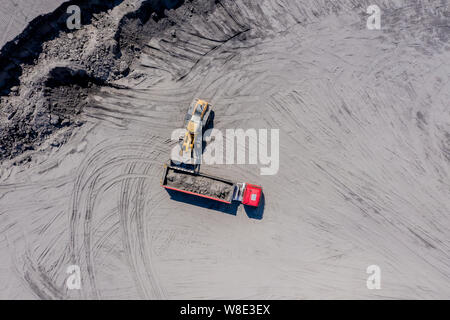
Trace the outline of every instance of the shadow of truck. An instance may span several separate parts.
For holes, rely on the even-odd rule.
[[[223,213],[236,216],[240,203],[234,200],[231,204],[224,203],[194,195],[188,194],[183,193],[175,190],[166,189],[172,200],[173,200],[187,204],[209,209],[222,212]],[[249,218],[254,219],[260,220],[263,218],[264,206],[264,194],[262,194],[259,206],[258,207],[244,206],[244,210]]]

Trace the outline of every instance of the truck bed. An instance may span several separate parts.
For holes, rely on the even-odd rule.
[[[232,201],[234,191],[236,186],[234,182],[224,179],[200,173],[197,174],[178,169],[178,168],[166,165],[161,183],[164,188],[175,190],[208,198],[227,203],[231,203]]]

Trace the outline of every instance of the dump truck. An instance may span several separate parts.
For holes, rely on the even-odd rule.
[[[262,187],[247,183],[236,183],[226,179],[202,173],[189,171],[177,166],[173,166],[169,164],[164,164],[163,176],[161,180],[161,186],[166,189],[172,190],[229,204],[233,201],[238,201],[245,205],[258,207],[262,196]]]

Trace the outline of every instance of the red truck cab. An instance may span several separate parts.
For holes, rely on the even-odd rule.
[[[259,186],[251,184],[246,183],[244,192],[242,200],[242,204],[257,207],[259,204],[261,197],[262,192],[262,188]]]

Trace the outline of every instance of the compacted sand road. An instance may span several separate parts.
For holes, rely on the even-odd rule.
[[[448,12],[448,4],[435,5],[434,1],[383,1],[382,31],[366,29],[366,1],[234,1],[222,1],[212,13],[195,17],[149,41],[129,76],[117,82],[118,88],[102,88],[82,114],[87,123],[76,131],[67,143],[28,167],[3,167],[0,194],[0,297],[81,298],[149,298],[153,299],[230,298],[450,298],[450,120],[448,24],[437,18]],[[265,202],[261,218],[255,219],[241,207],[227,208],[220,204],[174,197],[158,186],[163,166],[175,142],[170,141],[171,132],[182,125],[185,111],[195,96],[211,101],[215,109],[214,128],[222,130],[229,128],[280,129],[280,163],[277,175],[260,175],[259,165],[228,165],[202,166],[202,170],[234,180],[252,182],[264,186]],[[66,266],[79,264],[82,275],[82,290],[66,290]],[[366,289],[367,267],[376,264],[382,269],[381,290]]]

